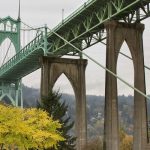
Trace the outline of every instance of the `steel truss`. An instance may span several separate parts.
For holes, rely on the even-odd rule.
[[[96,4],[100,4],[98,2],[93,0],[86,4],[86,3],[82,6],[81,10],[77,10],[81,13],[78,13],[70,16],[56,27],[53,31],[54,31],[70,42],[75,45],[82,50],[83,50],[99,42],[101,42],[106,39],[106,33],[104,27],[104,22],[108,21],[109,20],[117,20],[122,22],[131,23],[136,23],[141,21],[145,19],[150,16],[150,1],[148,0],[135,0],[137,1],[129,0],[131,1],[123,0],[107,1],[107,3],[103,2],[103,3],[102,7],[98,7]],[[48,40],[49,43],[51,43],[51,47],[49,48],[49,52],[54,55],[60,55],[60,56],[68,54],[71,55],[75,55],[77,52],[71,47],[61,39],[57,38],[56,36],[51,33],[49,33]],[[94,9],[90,8],[93,7]]]

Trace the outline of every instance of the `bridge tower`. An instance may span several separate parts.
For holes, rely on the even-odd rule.
[[[143,37],[144,25],[139,23],[120,23],[116,21],[108,21],[105,25],[107,32],[107,46],[106,63],[106,67],[113,72],[116,73],[116,69],[119,52],[122,45],[125,40],[130,50],[132,56],[134,68],[134,87],[138,89],[144,93],[146,93],[145,82],[144,58],[143,49]],[[104,142],[104,146],[105,150],[119,150],[119,144],[120,146],[119,137],[119,128],[118,113],[117,84],[117,80],[114,76],[110,75],[107,71],[106,75],[105,106],[105,129],[104,136],[105,134]],[[141,95],[138,92],[134,91],[134,133],[133,150],[145,150],[148,142],[147,127],[147,113],[146,98]]]
[[[4,99],[9,100],[9,103],[10,101],[12,105],[17,106],[23,106],[22,93],[21,83],[21,79],[16,79],[9,77],[7,78],[0,78],[0,101]],[[15,48],[15,52],[17,53],[19,52],[21,47],[20,36],[20,28],[21,24],[20,21],[20,17],[16,20],[8,16],[8,17],[1,19],[0,20],[0,45],[2,44],[5,39],[9,39],[14,46]],[[12,69],[12,73],[13,75],[13,71]]]
[[[75,130],[77,138],[76,148],[77,150],[81,150],[85,149],[86,144],[87,140],[87,131],[86,112],[86,96],[85,77],[85,71],[87,63],[87,60],[83,59],[76,59],[60,58],[56,58],[43,56],[41,62],[41,95],[43,96],[47,96],[49,92],[53,87],[58,78],[64,73],[70,82],[73,88],[75,94],[76,102],[76,113],[75,126]]]

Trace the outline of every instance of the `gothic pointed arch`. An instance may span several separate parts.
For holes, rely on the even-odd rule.
[[[126,41],[127,40],[124,40],[119,51],[117,61],[117,75],[122,77],[124,79],[129,83],[133,85],[134,87],[134,64],[132,58],[134,58],[131,56],[133,56],[131,52],[132,52],[129,47]],[[126,77],[129,75],[125,73],[127,72],[131,72],[129,73],[130,75],[130,77]],[[131,78],[132,76],[132,80],[130,81],[127,79]],[[128,88],[125,84],[123,85]],[[120,68],[124,68],[123,70]],[[127,58],[130,57],[131,59]]]
[[[77,149],[83,149],[83,148],[86,144],[87,136],[87,132],[86,113],[86,98],[85,79],[85,71],[87,63],[87,60],[79,59],[74,59],[58,58],[46,57],[42,57],[41,63],[42,65],[41,78],[41,96],[47,96],[50,90],[53,88],[54,84],[60,75],[63,73],[65,74],[72,85],[72,87],[73,87],[76,99],[76,119],[75,124],[77,139]]]
[[[134,132],[134,90],[129,87],[123,83],[121,81],[117,80],[117,84],[118,92],[117,90],[118,98],[118,112],[119,131],[123,132],[127,135],[130,135],[131,140]],[[131,53],[127,44],[125,40],[121,47],[120,52],[119,56],[118,54],[117,67],[117,75],[133,86],[134,86],[134,72],[133,61],[129,59],[123,55],[121,53],[125,54],[131,58],[132,58]],[[122,141],[119,148],[121,149],[122,145]],[[132,142],[130,146],[133,147],[133,143]],[[121,139],[121,135],[119,135],[120,140]],[[122,69],[123,68],[125,69]]]
[[[5,27],[4,29],[4,23],[0,23],[0,31],[4,31]]]
[[[17,25],[15,24],[13,24],[12,29],[13,32],[17,32]]]
[[[1,58],[0,62],[1,66],[3,62],[3,64],[6,62],[16,54],[16,52],[15,48],[16,50],[15,46],[11,40],[12,39],[7,38],[3,40],[0,46],[0,58]]]
[[[134,87],[141,91],[142,93],[146,93],[145,86],[145,79],[144,62],[143,45],[143,41],[142,37],[144,28],[144,24],[132,24],[120,23],[116,21],[110,21],[105,24],[105,25],[107,32],[107,52],[106,67],[114,73],[116,74],[116,68],[120,47],[125,39],[127,43],[132,56],[134,68]],[[104,142],[106,144],[104,145],[106,149],[110,149],[113,147],[114,150],[119,150],[119,132],[118,113],[118,109],[117,102],[118,104],[117,93],[117,79],[113,76],[106,72],[106,78],[105,105],[105,138]],[[144,147],[147,143],[148,142],[147,135],[147,116],[146,99],[142,95],[135,91],[134,92],[134,140],[133,149],[135,150],[139,150],[144,149]],[[143,109],[138,109],[141,108]]]
[[[16,20],[12,18],[9,16],[5,18],[2,18],[0,21],[0,44],[0,46],[2,42],[7,38],[9,38],[11,40],[15,47],[16,53],[19,51],[20,51],[20,21],[18,20]]]
[[[59,78],[63,76],[67,79],[70,84],[72,88],[74,93],[75,93],[76,90],[75,86],[73,85],[75,85],[74,82],[68,74],[64,72],[60,72],[62,73],[58,74],[58,76],[54,76],[57,78],[54,79],[53,86],[54,87],[56,83],[59,79]],[[75,95],[76,95],[77,94],[75,94]]]
[[[12,30],[12,26],[10,21],[8,20],[6,23],[6,31],[9,32]]]
[[[17,47],[17,43],[15,43],[15,39],[14,39],[10,36],[6,36],[6,37],[2,39],[1,37],[0,40],[0,46],[7,40],[11,41],[12,44],[15,48],[15,52],[18,52],[16,51]]]

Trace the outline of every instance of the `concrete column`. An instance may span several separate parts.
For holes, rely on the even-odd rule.
[[[138,89],[144,93],[145,93],[145,77],[144,66],[143,45],[143,41],[142,37],[144,28],[144,24],[133,24],[121,23],[114,21],[110,21],[105,24],[105,25],[107,32],[107,40],[106,67],[113,72],[116,73],[116,69],[118,56],[121,46],[125,40],[130,50],[132,56],[134,67],[134,86]],[[104,148],[107,150],[118,150],[119,148],[119,132],[118,111],[117,88],[117,79],[108,73],[106,71],[106,75],[105,108],[105,117]],[[144,150],[148,140],[147,137],[147,109],[146,102],[145,98],[136,92],[134,92],[134,140],[133,149],[136,150]]]
[[[109,74],[111,73],[106,72],[106,77],[105,96],[105,114],[104,133],[104,149],[107,150],[118,150],[119,148],[119,134],[118,115],[118,109],[117,90],[117,79],[113,76]],[[116,60],[117,54],[116,56],[115,38],[115,33],[116,23],[110,23],[112,24],[107,24],[107,26],[106,27],[108,36],[107,40],[107,44],[106,61],[106,67],[113,72],[116,73]]]
[[[47,61],[44,59],[39,60],[41,61],[41,95],[44,96],[48,96],[49,88],[49,65],[48,61]]]
[[[136,150],[144,150],[148,140],[147,129],[147,105],[145,97],[144,97],[136,92],[134,92],[134,140],[133,149]],[[135,67],[134,86],[138,89],[144,93],[146,93],[145,84],[145,76],[144,63],[143,44],[143,40],[142,36],[144,28],[144,25],[138,25],[136,29],[136,31],[134,35],[135,42],[136,44],[132,46],[135,47],[135,56],[134,65]]]
[[[64,73],[70,82],[74,90],[75,95],[76,99],[76,118],[75,123],[77,139],[77,144],[76,146],[77,150],[84,150],[82,149],[86,146],[87,138],[87,132],[86,113],[86,99],[85,80],[85,71],[87,63],[87,60],[79,59],[72,59],[58,58],[42,57],[41,66],[42,66],[41,75],[41,95],[45,96],[48,95],[49,90],[52,89],[55,83],[61,74]]]
[[[83,150],[84,147],[84,150],[87,143],[87,125],[86,108],[86,96],[85,92],[86,94],[85,83],[85,70],[86,66],[85,62],[82,61],[84,60],[79,60],[79,62],[77,66],[78,70],[78,88],[76,94],[76,124],[77,138],[78,136],[77,143],[77,150]]]

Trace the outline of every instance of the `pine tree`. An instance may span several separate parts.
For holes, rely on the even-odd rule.
[[[62,135],[66,140],[62,142],[62,141],[58,143],[58,145],[57,150],[75,150],[75,144],[76,138],[68,134],[69,130],[73,128],[74,122],[70,122],[70,117],[67,117],[66,114],[68,107],[65,103],[64,101],[63,104],[60,100],[62,95],[57,91],[57,92],[51,90],[48,95],[47,97],[42,97],[41,103],[37,105],[39,106],[38,107],[48,112],[50,116],[52,116],[54,120],[59,120],[62,125],[62,126],[59,130],[62,134]],[[55,148],[52,148],[52,150],[55,150]]]

